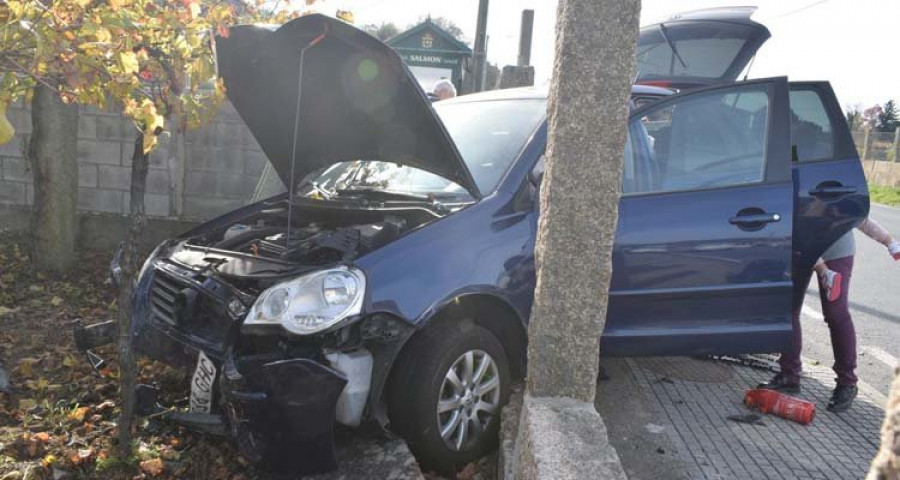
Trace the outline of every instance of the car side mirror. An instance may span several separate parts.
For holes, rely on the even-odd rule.
[[[529,179],[532,184],[537,187],[540,185],[544,172],[544,165],[545,157],[546,156],[542,155],[533,168],[529,174]]]

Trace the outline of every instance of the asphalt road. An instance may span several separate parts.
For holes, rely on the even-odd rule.
[[[896,262],[888,255],[886,248],[856,231],[857,249],[849,295],[852,315],[856,329],[858,348],[858,375],[860,380],[867,383],[882,393],[887,394],[893,371],[900,357],[900,261]],[[817,286],[814,280],[807,294],[802,319],[804,339],[803,357],[831,367],[833,360],[829,332],[823,320]],[[900,209],[872,204],[870,216],[890,231],[895,238],[900,238]]]

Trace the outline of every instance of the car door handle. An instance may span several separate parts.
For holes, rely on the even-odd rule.
[[[813,196],[826,197],[834,197],[856,193],[858,188],[851,186],[845,186],[843,185],[826,182],[819,185],[809,191],[809,194]]]
[[[730,223],[734,225],[756,225],[777,222],[781,220],[780,214],[774,213],[764,213],[762,214],[738,215],[730,219]]]

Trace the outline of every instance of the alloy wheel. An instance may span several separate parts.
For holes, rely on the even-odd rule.
[[[447,446],[456,451],[462,451],[480,438],[490,423],[495,421],[500,409],[501,382],[496,363],[489,354],[481,350],[471,350],[462,354],[450,367],[443,381],[437,407],[437,419],[441,435]]]

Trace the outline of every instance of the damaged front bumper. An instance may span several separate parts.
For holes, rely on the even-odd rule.
[[[250,460],[262,464],[267,470],[276,472],[312,474],[333,470],[336,466],[333,431],[336,405],[348,379],[339,372],[309,359],[295,359],[266,362],[246,359],[240,369],[232,356],[227,357],[220,379],[222,402],[231,432],[242,454]]]
[[[190,368],[197,363],[200,351],[212,360],[217,369],[212,410],[208,413],[174,413],[168,418],[192,428],[207,432],[225,431],[233,437],[242,455],[269,473],[290,475],[323,473],[337,468],[334,441],[334,422],[358,426],[365,406],[369,418],[384,419],[380,398],[390,366],[414,328],[396,319],[376,316],[347,327],[348,331],[332,335],[344,339],[343,346],[318,338],[286,338],[282,335],[240,335],[241,317],[254,300],[227,283],[164,259],[156,259],[146,268],[135,287],[132,342],[137,353],[172,365]],[[84,349],[96,346],[96,340],[91,343],[90,327],[80,333]]]

